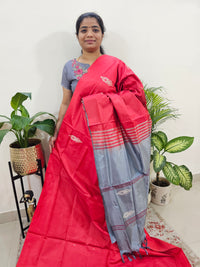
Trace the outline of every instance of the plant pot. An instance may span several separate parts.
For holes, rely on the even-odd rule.
[[[165,178],[159,178],[163,185],[159,186],[155,184],[156,182],[156,180],[152,181],[150,187],[151,185],[151,202],[158,205],[165,205],[169,203],[171,195],[171,183]]]
[[[20,175],[22,176],[34,173],[38,170],[38,164],[37,159],[41,160],[42,167],[44,167],[44,162],[45,164],[44,157],[42,147],[40,139],[29,139],[29,146],[26,148],[20,148],[18,143],[17,141],[11,144],[10,145],[10,155],[12,166],[15,172]]]

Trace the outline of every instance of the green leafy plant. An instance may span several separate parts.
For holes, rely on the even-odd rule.
[[[31,98],[31,93],[23,93],[17,92],[12,98],[10,103],[12,108],[13,109],[11,113],[10,118],[6,116],[2,115],[0,115],[0,117],[2,117],[7,120],[0,122],[0,145],[6,133],[10,132],[14,133],[17,139],[19,147],[22,148],[28,147],[29,143],[29,141],[28,143],[29,138],[34,137],[36,133],[36,130],[39,129],[47,133],[52,136],[54,133],[56,117],[50,113],[46,112],[39,112],[34,115],[35,116],[30,117],[29,113],[23,104],[23,102],[29,98],[30,100]],[[40,121],[34,121],[40,116],[45,114],[50,116],[54,118],[52,119],[47,119]],[[5,126],[7,127],[2,127]]]
[[[173,184],[182,186],[184,189],[189,190],[192,186],[192,174],[188,168],[184,165],[179,166],[174,163],[167,161],[165,154],[166,152],[171,153],[178,153],[183,151],[187,149],[192,145],[194,138],[186,136],[182,136],[172,139],[169,142],[165,133],[161,131],[157,131],[159,132],[152,133],[151,140],[153,151],[152,157],[154,170],[156,173],[156,183],[159,187],[160,183],[159,179],[160,177],[160,171],[162,171],[166,179]]]
[[[183,151],[187,149],[192,145],[194,138],[186,136],[181,136],[168,141],[167,135],[162,131],[157,131],[157,128],[162,124],[168,120],[173,119],[177,119],[180,115],[177,110],[171,106],[171,101],[164,97],[163,92],[163,87],[149,87],[145,84],[144,88],[147,104],[147,108],[149,112],[152,122],[151,147],[152,149],[151,162],[153,162],[153,168],[156,174],[156,185],[162,186],[162,182],[160,179],[160,172],[162,171],[166,179],[173,184],[182,186],[184,189],[189,190],[192,186],[192,174],[188,168],[184,165],[179,166],[174,163],[167,161],[166,153],[178,153]]]
[[[147,104],[147,108],[149,112],[152,122],[152,134],[155,130],[156,132],[157,127],[164,123],[165,122],[170,119],[175,119],[179,117],[178,110],[172,107],[171,106],[171,101],[162,95],[163,90],[164,91],[163,87],[149,87],[145,84],[144,88]]]

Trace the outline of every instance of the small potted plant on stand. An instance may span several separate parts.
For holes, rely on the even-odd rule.
[[[21,175],[25,175],[36,172],[38,167],[37,163],[37,159],[41,159],[42,166],[44,166],[44,160],[42,148],[40,139],[32,138],[36,135],[36,130],[39,129],[49,134],[50,135],[54,135],[55,123],[55,116],[47,112],[37,112],[34,116],[30,117],[29,113],[23,104],[23,102],[29,98],[31,99],[31,93],[22,93],[18,92],[12,97],[11,102],[12,111],[10,117],[4,115],[0,115],[0,116],[7,120],[0,122],[0,145],[6,133],[10,132],[14,133],[17,140],[14,143],[10,144],[10,150],[11,162],[14,170],[17,174]],[[36,121],[36,119],[42,115],[49,115],[54,119],[47,119]]]

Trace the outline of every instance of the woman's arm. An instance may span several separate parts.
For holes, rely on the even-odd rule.
[[[56,125],[55,131],[53,136],[49,139],[49,143],[50,153],[51,153],[54,146],[54,144],[57,138],[59,131],[61,125],[66,112],[71,100],[72,96],[72,91],[63,87],[63,97],[62,102],[60,106],[58,118]]]

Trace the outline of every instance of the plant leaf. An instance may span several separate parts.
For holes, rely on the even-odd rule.
[[[165,147],[168,141],[167,135],[163,132],[162,131],[158,131],[156,134],[160,137],[163,143],[164,147]]]
[[[15,111],[12,111],[10,116],[12,120],[12,118],[15,114],[16,115],[17,115],[17,111],[13,110]]]
[[[47,112],[40,112],[36,113],[32,118],[31,116],[31,122],[37,118],[38,117],[42,115],[49,115],[55,119],[56,121],[56,117],[52,114]]]
[[[21,113],[21,116],[29,118],[29,116],[30,118],[29,113],[26,108],[22,105],[20,105],[19,109]]]
[[[30,121],[30,119],[28,118],[16,115],[13,115],[12,120],[11,118],[12,129],[17,131],[21,131],[22,130],[29,125]]]
[[[165,147],[165,151],[171,153],[176,153],[181,152],[185,150],[191,146],[193,142],[194,138],[195,137],[181,136],[176,138],[175,138],[169,141]]]
[[[153,156],[153,166],[154,170],[156,173],[161,171],[162,170],[166,163],[166,157],[162,155],[160,155],[158,151],[154,151]]]
[[[185,190],[189,190],[192,186],[192,181],[193,177],[191,172],[190,171],[185,165],[179,166],[175,165],[174,167],[180,178],[180,184]]]
[[[33,127],[32,127],[29,129],[27,134],[28,138],[30,138],[34,136],[35,136],[37,128],[35,126]]]
[[[177,174],[176,169],[174,169],[171,163],[167,162],[166,163],[163,169],[163,172],[166,178],[172,183],[176,185],[179,185],[180,181],[180,179],[178,173]]]
[[[2,115],[0,115],[0,117],[2,117],[8,119],[10,122],[10,118],[6,116]]]
[[[5,130],[0,130],[0,145],[4,137],[10,130],[8,129],[3,129]]]
[[[12,97],[11,102],[11,107],[16,111],[23,102],[29,97],[31,100],[31,93],[21,93],[19,92],[17,93]]]
[[[34,126],[41,130],[46,132],[50,135],[53,136],[55,128],[55,121],[51,119],[47,119],[42,121],[38,121],[32,124],[34,125]]]
[[[160,151],[164,148],[164,144],[162,140],[157,134],[158,133],[152,133],[151,137],[151,141],[152,145],[156,147],[158,151]]]
[[[147,104],[147,108],[151,118],[152,122],[152,132],[154,132],[156,127],[164,122],[169,119],[174,119],[179,117],[180,116],[177,112],[177,109],[171,107],[171,101],[169,100],[165,97],[160,94],[164,91],[164,87],[149,87],[145,84],[144,88]]]

